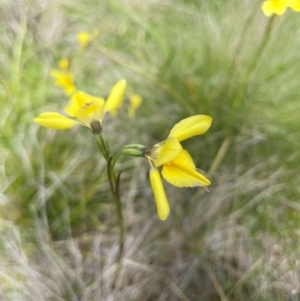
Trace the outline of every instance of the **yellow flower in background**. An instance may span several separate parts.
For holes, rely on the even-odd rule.
[[[290,0],[289,3],[290,1],[289,5],[292,9],[296,11],[300,11],[300,0]]]
[[[166,140],[155,145],[151,149],[146,149],[144,154],[148,159],[151,167],[150,174],[150,181],[156,203],[158,216],[161,220],[165,220],[168,216],[170,210],[160,177],[157,168],[158,167],[162,166],[162,170],[161,173],[165,180],[171,184],[178,187],[193,187],[200,186],[204,187],[211,184],[210,180],[205,177],[196,167],[193,160],[188,152],[182,148],[180,142],[194,136],[203,134],[208,130],[212,121],[212,117],[205,115],[195,115],[181,121],[174,126]]]
[[[128,116],[132,118],[135,116],[135,112],[137,108],[141,105],[142,101],[142,97],[140,95],[136,94],[131,94],[129,98],[130,104],[129,108],[128,109]]]
[[[287,7],[289,6],[290,2],[289,0],[268,0],[270,1],[265,1],[262,6],[262,9],[264,13],[267,17],[274,15],[272,14],[283,15],[285,12]]]
[[[72,96],[69,104],[65,109],[66,115],[77,119],[72,119],[64,116],[56,112],[45,112],[39,115],[39,116],[33,120],[40,125],[49,128],[60,130],[70,129],[76,125],[79,124],[89,127],[95,133],[101,131],[101,123],[106,112],[109,112],[114,115],[121,104],[126,88],[126,82],[124,79],[117,82],[113,87],[106,102],[103,98],[96,97],[88,94],[82,91],[76,91]]]
[[[78,42],[79,43],[81,47],[80,50],[82,51],[86,49],[90,44],[92,40],[96,38],[98,36],[99,32],[98,30],[95,30],[91,33],[83,31],[82,31],[77,34],[77,38]]]
[[[51,70],[50,74],[54,80],[54,84],[57,86],[58,86],[64,90],[65,94],[69,96],[70,95],[76,91],[76,87],[74,83],[74,76],[72,73],[63,71],[55,70]]]
[[[64,90],[65,94],[69,96],[70,95],[75,92],[77,88],[76,87],[74,83],[74,76],[70,71],[69,73],[70,64],[69,60],[65,58],[62,58],[58,63],[60,70],[58,70],[52,69],[50,73],[50,74],[54,80],[54,85],[58,86]]]
[[[288,7],[292,8],[295,11],[300,11],[300,0],[267,0],[269,1],[265,1],[262,6],[262,9],[264,13],[267,17],[274,15],[272,14],[283,15]]]
[[[67,71],[65,72],[69,71],[70,67],[70,61],[68,59],[64,58],[60,60],[59,60],[58,64],[60,69],[63,71]]]

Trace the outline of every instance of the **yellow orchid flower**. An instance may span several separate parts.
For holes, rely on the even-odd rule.
[[[69,71],[70,67],[70,61],[68,59],[64,58],[62,59],[60,59],[58,63],[59,66],[61,70],[66,72]]]
[[[59,86],[60,87],[64,90],[65,94],[69,96],[70,95],[76,91],[76,87],[74,83],[74,76],[72,73],[63,71],[55,70],[51,70],[51,71],[50,75],[53,77],[55,85]]]
[[[262,6],[263,13],[268,17],[272,16],[273,14],[282,15],[285,13],[286,9],[290,4],[290,0],[267,0],[269,1],[265,1]]]
[[[56,69],[51,70],[50,74],[54,80],[55,85],[59,86],[60,87],[64,90],[65,94],[69,96],[69,95],[73,94],[76,90],[77,89],[74,83],[74,75],[70,72],[69,71],[70,66],[70,62],[68,59],[64,58],[60,60],[59,59],[58,65],[60,69],[61,70],[54,70]]]
[[[101,132],[101,123],[106,112],[115,113],[117,109],[121,104],[126,88],[126,82],[124,79],[117,82],[113,87],[106,102],[101,98],[90,95],[82,91],[76,91],[72,96],[69,104],[65,109],[66,114],[71,117],[75,117],[76,119],[67,118],[56,112],[45,112],[39,115],[39,116],[33,120],[40,125],[49,128],[60,130],[70,129],[76,125],[79,124],[89,127],[94,133]]]
[[[141,105],[142,101],[142,97],[140,95],[136,94],[131,94],[129,98],[130,102],[130,105],[128,109],[128,116],[132,118],[135,116],[135,112],[137,108]]]
[[[289,6],[295,11],[300,11],[300,0],[290,0],[289,3],[290,1]]]
[[[205,133],[211,125],[212,119],[210,116],[204,115],[197,115],[185,119],[176,124],[172,129],[167,139],[166,140],[155,145],[151,148],[146,148],[144,154],[148,159],[151,167],[150,174],[150,181],[156,203],[158,216],[161,220],[165,220],[169,214],[169,206],[157,168],[158,167],[162,166],[162,171],[161,173],[165,180],[171,184],[178,187],[184,187],[207,186],[211,184],[210,180],[196,168],[193,160],[188,152],[182,148],[180,141]]]
[[[77,39],[79,44],[80,44],[81,48],[79,49],[82,51],[86,49],[90,44],[92,40],[98,36],[99,32],[98,30],[93,30],[92,34],[84,31],[80,31],[77,35]]]

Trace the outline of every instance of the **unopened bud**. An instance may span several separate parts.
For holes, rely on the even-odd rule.
[[[145,146],[140,144],[130,144],[128,145],[127,145],[123,148],[121,153],[124,155],[136,157],[142,157],[144,156],[144,152]]]

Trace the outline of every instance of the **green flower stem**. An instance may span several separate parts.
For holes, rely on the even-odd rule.
[[[238,42],[233,55],[233,58],[229,66],[225,81],[224,82],[223,86],[220,90],[219,94],[218,95],[224,99],[226,98],[228,93],[230,89],[229,89],[234,83],[232,80],[234,76],[234,72],[237,72],[236,67],[241,54],[244,46],[245,44],[245,38],[247,35],[249,31],[257,11],[257,7],[253,5],[253,10],[249,15],[245,22],[239,37]]]
[[[111,167],[113,171],[115,166],[115,165],[118,159],[122,154],[121,150],[118,154],[117,152],[117,155],[112,158],[111,159]]]
[[[110,157],[109,145],[108,144],[105,136],[102,131],[101,133],[95,133],[94,136],[95,138],[100,151],[104,157],[107,163]]]
[[[246,75],[246,79],[248,79],[257,66],[260,58],[264,49],[266,45],[269,40],[270,34],[272,30],[273,25],[275,18],[274,14],[269,20],[268,24],[265,30],[263,37],[262,42],[256,52],[254,56],[254,60],[248,71]]]
[[[114,283],[115,285],[121,267],[122,257],[124,249],[125,234],[124,217],[123,219],[122,205],[120,197],[119,188],[121,172],[120,171],[117,177],[115,176],[115,172],[113,166],[113,159],[114,158],[110,157],[107,163],[107,174],[114,203],[117,213],[119,225],[120,232],[119,237],[119,252],[117,260],[117,264],[118,266]]]
[[[124,249],[124,245],[125,231],[124,221],[122,209],[122,205],[119,190],[121,171],[117,177],[114,168],[117,160],[121,154],[121,152],[118,153],[115,158],[110,156],[109,146],[105,136],[102,131],[101,133],[95,133],[94,136],[100,151],[104,157],[107,162],[107,175],[113,200],[117,214],[120,233],[119,240],[119,252],[117,261],[118,265],[118,271],[119,271],[121,265],[121,261]]]
[[[259,62],[259,59],[261,56],[265,47],[269,40],[273,25],[275,18],[274,14],[269,20],[268,24],[264,32],[263,38],[261,43],[256,52],[254,56],[254,59],[248,70],[246,74],[244,83],[238,91],[235,98],[234,98],[232,103],[233,107],[237,107],[240,105],[240,101],[242,96],[245,92],[248,86],[250,77],[257,66]]]

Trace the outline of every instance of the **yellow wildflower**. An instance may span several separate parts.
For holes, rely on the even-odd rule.
[[[140,105],[142,101],[142,97],[140,95],[136,94],[131,94],[129,99],[130,101],[130,105],[128,109],[128,116],[132,118],[133,117],[135,116],[135,112],[136,110]]]
[[[64,58],[62,59],[60,59],[58,63],[59,66],[61,70],[66,72],[69,71],[70,67],[70,61],[68,59]]]
[[[174,126],[166,140],[155,145],[151,148],[144,151],[144,155],[148,158],[151,167],[150,174],[150,180],[156,203],[158,216],[161,220],[165,220],[168,216],[170,211],[161,180],[161,179],[156,168],[162,166],[162,171],[161,173],[165,180],[171,184],[178,187],[184,187],[207,186],[211,184],[210,180],[205,177],[195,166],[193,160],[188,152],[182,148],[180,141],[182,141],[197,135],[200,135],[206,132],[210,126],[212,121],[212,117],[205,115],[195,115],[181,121]]]
[[[51,70],[51,72],[50,74],[54,80],[54,84],[60,87],[64,90],[65,94],[69,96],[70,95],[76,91],[76,87],[74,83],[74,76],[72,73],[58,70]]]
[[[290,4],[290,0],[267,0],[269,1],[265,1],[262,6],[262,9],[264,13],[267,17],[274,15],[272,14],[282,15],[285,13],[286,9],[289,5]]]
[[[70,95],[76,91],[76,87],[74,83],[74,76],[70,71],[69,73],[70,64],[69,60],[65,58],[64,58],[60,60],[59,59],[58,65],[60,69],[61,70],[54,70],[56,69],[51,70],[50,74],[54,80],[54,84],[60,87],[64,90],[65,94],[69,96]]]
[[[77,34],[77,38],[78,42],[79,43],[81,47],[80,50],[82,51],[86,49],[90,44],[92,40],[98,36],[99,32],[98,30],[95,30],[91,33],[87,33],[89,32],[82,31]]]
[[[121,104],[126,88],[126,81],[123,79],[116,83],[113,87],[106,102],[101,98],[90,95],[82,91],[76,91],[72,96],[69,104],[65,109],[66,114],[71,117],[75,117],[77,119],[72,119],[64,116],[56,112],[45,112],[39,115],[39,116],[33,120],[40,125],[49,128],[60,130],[69,129],[79,124],[89,127],[94,133],[101,132],[101,123],[106,112],[109,112],[115,114],[117,109]]]
[[[296,11],[300,11],[300,0],[290,0],[289,3],[290,1],[289,5],[292,9]]]

